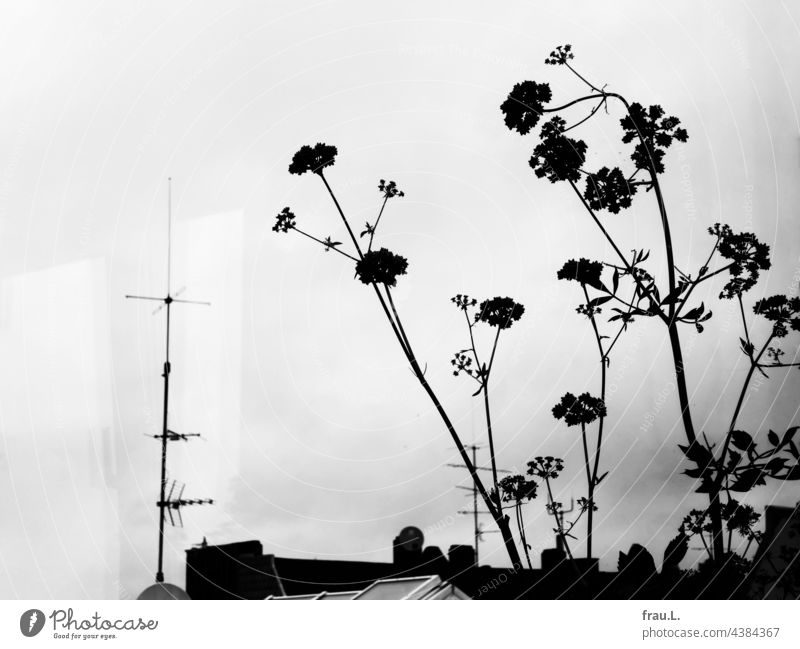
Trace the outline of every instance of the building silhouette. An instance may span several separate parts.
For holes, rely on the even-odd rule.
[[[620,552],[619,570],[614,572],[600,571],[597,559],[568,561],[561,544],[541,552],[541,568],[530,570],[476,565],[474,547],[467,545],[451,545],[446,555],[436,546],[425,546],[422,532],[416,527],[405,527],[393,540],[392,562],[375,562],[289,558],[263,553],[262,544],[256,540],[210,546],[206,541],[186,551],[186,591],[191,599],[352,599],[389,598],[387,593],[406,593],[402,598],[437,599],[726,599],[795,599],[800,593],[800,506],[793,507],[766,507],[764,536],[748,571],[711,573],[712,563],[701,564],[694,570],[659,570],[652,556],[644,547],[634,544],[627,553]]]

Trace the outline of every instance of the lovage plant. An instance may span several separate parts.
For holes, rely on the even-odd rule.
[[[515,85],[501,106],[507,127],[523,136],[531,132],[545,117],[529,163],[536,176],[566,186],[616,254],[612,261],[569,260],[558,273],[559,278],[578,281],[586,302],[577,310],[589,319],[597,341],[602,371],[600,397],[566,395],[552,413],[570,425],[581,426],[589,496],[589,521],[594,507],[593,489],[599,482],[598,470],[605,406],[605,371],[610,353],[620,334],[637,318],[654,318],[667,329],[686,444],[679,446],[691,465],[684,473],[696,481],[696,492],[707,494],[708,506],[689,515],[671,546],[683,548],[687,536],[698,535],[705,544],[710,558],[718,568],[733,557],[731,538],[735,531],[752,543],[754,514],[739,504],[732,494],[747,492],[769,480],[800,480],[800,455],[794,437],[798,427],[789,425],[784,433],[751,434],[739,429],[737,424],[751,380],[757,372],[766,377],[768,369],[798,367],[797,341],[788,350],[777,346],[800,328],[800,297],[777,295],[754,302],[753,313],[772,322],[772,331],[760,345],[752,339],[745,313],[746,294],[757,282],[762,271],[770,269],[769,247],[751,233],[735,233],[728,225],[716,224],[708,229],[712,242],[706,261],[692,273],[676,267],[669,215],[659,176],[665,173],[666,151],[676,142],[687,143],[688,134],[677,117],[668,116],[660,105],[645,106],[587,80],[573,65],[574,54],[570,45],[558,46],[544,62],[572,73],[585,91],[552,107],[552,93],[549,84],[526,80]],[[697,286],[714,279],[724,281],[718,298],[737,301],[742,321],[741,351],[750,364],[728,425],[713,435],[697,434],[689,395],[680,331],[688,325],[700,333],[713,314],[704,304],[692,299]],[[627,247],[613,237],[604,225],[604,212],[616,215],[630,207],[636,195],[651,194],[661,227],[666,261],[666,279],[657,280],[644,266],[649,254],[645,249],[623,254]],[[624,167],[589,164],[588,144],[574,135],[576,128],[620,108],[621,143],[630,146],[630,162]],[[600,333],[601,305],[610,305],[608,323],[620,328],[609,337]],[[586,425],[598,422],[593,458],[587,443]],[[575,110],[589,109],[573,120]],[[588,287],[597,295],[590,297]]]
[[[319,177],[328,192],[349,237],[352,247],[348,253],[343,242],[335,241],[329,236],[322,238],[311,234],[298,227],[298,218],[288,206],[277,215],[273,228],[278,233],[295,232],[323,246],[325,251],[334,251],[355,265],[355,276],[360,282],[371,288],[415,377],[430,399],[456,445],[460,456],[501,534],[512,565],[516,568],[521,566],[520,556],[510,528],[509,517],[505,515],[498,481],[494,451],[494,440],[489,407],[489,379],[501,330],[507,329],[523,315],[524,307],[509,298],[495,298],[483,301],[476,310],[477,301],[460,295],[452,300],[465,312],[475,310],[471,317],[467,316],[472,344],[468,357],[466,349],[452,361],[457,375],[463,371],[480,383],[479,391],[484,393],[488,432],[492,455],[492,486],[488,490],[483,482],[450,418],[429,382],[415,353],[393,297],[393,290],[400,276],[407,274],[408,260],[384,247],[374,248],[374,239],[389,200],[405,196],[394,181],[379,180],[378,188],[381,197],[380,208],[374,224],[367,222],[363,231],[356,235],[323,171],[334,165],[337,153],[336,147],[319,143],[314,146],[303,146],[294,156],[289,168],[290,173],[300,175],[309,172]],[[478,323],[484,323],[497,329],[490,360],[486,363],[480,363],[472,335],[472,327]],[[519,493],[520,499],[533,498],[535,489]]]

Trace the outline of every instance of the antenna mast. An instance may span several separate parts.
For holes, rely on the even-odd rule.
[[[169,430],[168,425],[169,395],[169,377],[171,372],[170,353],[170,329],[171,307],[174,303],[192,304],[210,306],[209,302],[178,299],[171,293],[171,277],[172,183],[172,179],[168,177],[167,236],[166,296],[162,298],[149,296],[125,295],[126,299],[136,299],[163,302],[153,313],[157,313],[165,307],[166,316],[165,357],[162,376],[164,380],[162,430],[161,434],[152,436],[161,440],[160,496],[157,505],[159,509],[158,564],[156,575],[156,582],[164,582],[163,565],[164,526],[167,513],[174,527],[173,511],[175,511],[182,526],[182,521],[179,508],[186,505],[213,504],[213,500],[209,499],[184,500],[182,496],[184,485],[178,490],[177,498],[173,497],[177,484],[174,480],[167,496],[167,450],[169,441],[188,441],[188,437],[198,436],[191,434],[179,434]]]
[[[478,505],[478,500],[479,494],[477,486],[474,482],[471,486],[456,485],[456,488],[470,491],[472,495],[473,506],[473,510],[459,510],[458,513],[462,515],[467,515],[471,514],[473,518],[474,544],[475,550],[475,563],[479,566],[479,544],[484,534],[493,533],[497,533],[499,530],[484,530],[477,516],[491,513],[485,510],[479,510]],[[470,444],[463,447],[471,452],[473,466],[476,470],[491,471],[492,467],[482,467],[477,465],[477,451],[486,445]],[[467,468],[466,465],[453,463],[449,463],[445,466],[456,468]],[[497,473],[511,473],[508,470],[498,469]]]

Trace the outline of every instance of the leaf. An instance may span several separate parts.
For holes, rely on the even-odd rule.
[[[617,290],[618,290],[619,280],[619,274],[618,269],[615,268],[612,278],[613,293],[616,294]]]
[[[800,427],[796,426],[794,427],[788,428],[783,437],[782,444],[786,444],[790,442],[797,431]]]
[[[613,296],[603,296],[595,298],[589,301],[588,306],[591,308],[601,305],[611,300]]]
[[[787,461],[785,458],[774,458],[766,464],[765,469],[771,476],[775,476],[775,475],[784,468]]]
[[[665,550],[662,565],[662,571],[668,568],[676,568],[687,553],[688,549],[688,537],[682,532],[669,542]]]
[[[679,445],[680,450],[685,454],[687,458],[695,462],[700,467],[704,469],[709,463],[713,461],[713,456],[708,449],[695,440],[691,445],[687,446]]]
[[[731,434],[731,441],[733,445],[741,450],[746,451],[754,446],[753,439],[746,431],[734,430]]]
[[[678,301],[680,296],[684,291],[687,285],[685,282],[679,282],[677,286],[667,295],[661,303],[663,305],[667,305],[676,303]]]
[[[703,480],[699,487],[698,486],[695,490],[696,493],[711,493],[713,484],[710,480]]]
[[[770,430],[769,431],[767,437],[768,437],[768,441],[774,446],[778,446],[780,442],[780,441],[777,435],[774,431]]]
[[[765,480],[760,469],[749,469],[742,472],[730,488],[732,491],[741,492],[746,492],[751,490],[754,486],[766,484]]]
[[[704,303],[701,303],[701,305],[691,310],[683,315],[681,319],[686,321],[690,320],[694,320],[698,318],[702,315],[705,310]]]
[[[660,302],[660,294],[658,289],[654,282],[648,287],[654,298],[656,302]]]
[[[790,467],[787,473],[783,478],[785,480],[800,480],[800,465],[795,465]]]
[[[691,478],[696,479],[700,478],[704,471],[704,469],[700,468],[693,469],[687,469],[682,472]]]

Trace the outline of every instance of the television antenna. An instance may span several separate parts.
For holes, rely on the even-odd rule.
[[[166,499],[156,504],[165,509],[170,519],[170,524],[174,527],[183,527],[181,508],[185,506],[209,504],[213,504],[213,499],[184,499],[183,494],[186,484],[172,479],[172,481]]]
[[[559,508],[554,514],[557,520],[556,541],[556,545],[557,549],[563,551],[564,549],[564,535],[557,530],[564,530],[564,515],[575,511],[575,503],[574,498],[570,498],[571,504],[569,509]],[[551,507],[553,507],[553,500],[548,496],[548,502]]]
[[[185,485],[180,486],[177,497],[174,497],[177,483],[174,479],[167,495],[167,450],[169,441],[188,441],[188,437],[197,437],[199,434],[182,434],[176,433],[168,428],[169,388],[169,377],[171,372],[170,353],[170,337],[171,305],[176,304],[190,304],[210,306],[210,302],[181,299],[177,297],[183,292],[183,288],[174,295],[171,290],[172,224],[172,179],[168,177],[167,236],[166,295],[162,297],[135,295],[125,295],[126,299],[132,299],[161,302],[162,303],[153,313],[157,313],[164,309],[166,316],[165,353],[162,376],[164,380],[162,430],[161,434],[151,436],[161,441],[160,497],[156,504],[159,510],[158,565],[156,575],[156,582],[160,583],[164,581],[163,568],[163,555],[165,518],[169,516],[171,524],[175,526],[175,515],[182,527],[181,507],[189,505],[214,504],[211,499],[185,500],[182,496]]]
[[[473,523],[475,554],[475,564],[479,565],[479,544],[484,534],[494,533],[498,533],[498,530],[485,530],[479,520],[479,515],[491,514],[489,511],[478,509],[478,502],[479,492],[476,484],[473,482],[472,486],[456,485],[456,488],[472,492],[473,509],[458,510],[457,514],[473,516]],[[483,444],[470,444],[463,447],[471,452],[472,464],[475,470],[488,471],[492,471],[492,467],[486,467],[478,466],[477,461],[477,451],[487,445]],[[449,463],[445,465],[454,468],[468,468],[465,464]],[[497,473],[512,473],[508,470],[498,469]]]

